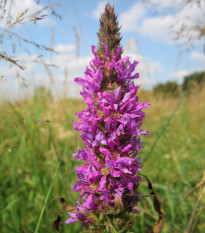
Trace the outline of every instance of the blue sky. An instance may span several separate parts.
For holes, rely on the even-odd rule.
[[[60,96],[62,92],[66,92],[68,96],[76,96],[80,89],[73,81],[75,77],[83,76],[85,68],[92,56],[90,49],[90,45],[97,45],[98,41],[97,34],[99,27],[99,18],[104,9],[106,1],[92,0],[58,0],[59,6],[55,6],[56,12],[61,15],[62,20],[57,19],[51,15],[49,9],[43,12],[49,15],[44,19],[36,24],[30,23],[14,28],[15,32],[28,39],[47,46],[51,46],[58,51],[58,54],[47,52],[36,48],[28,44],[24,44],[20,47],[16,45],[16,52],[13,54],[26,69],[22,71],[16,67],[9,68],[5,62],[0,61],[0,75],[6,75],[0,82],[0,98],[11,99],[31,95],[35,85],[44,85],[50,88]],[[205,56],[203,52],[203,45],[202,41],[196,41],[194,49],[188,51],[184,48],[183,53],[179,55],[181,50],[178,46],[178,42],[171,40],[175,34],[171,33],[170,26],[172,25],[174,31],[178,28],[180,23],[190,26],[196,21],[205,22],[205,4],[203,0],[200,9],[195,3],[190,7],[188,6],[178,11],[167,11],[164,7],[173,7],[173,2],[177,3],[177,7],[182,0],[168,0],[164,1],[158,0],[149,0],[153,3],[160,6],[156,15],[153,6],[143,3],[146,1],[128,0],[111,0],[110,3],[115,6],[115,11],[118,16],[119,24],[122,25],[121,32],[123,38],[121,44],[124,48],[124,55],[127,55],[140,62],[137,68],[136,72],[140,72],[140,78],[136,82],[145,88],[149,88],[160,82],[165,82],[169,80],[181,83],[184,76],[195,71],[199,71],[204,70],[205,64]],[[28,8],[29,9],[26,15],[30,15],[44,6],[49,4],[47,0],[41,0],[38,6],[35,0],[13,0],[10,13],[14,18],[20,12]],[[1,47],[1,52],[5,51],[12,54],[12,44],[15,40],[11,40],[5,36],[5,40]],[[43,56],[37,60],[49,64],[55,64],[58,68],[48,67],[53,75],[49,75],[44,65],[34,62],[40,53]],[[29,55],[25,49],[25,46],[30,51]],[[0,23],[1,27],[6,22],[2,21]],[[28,87],[21,87],[24,82]]]

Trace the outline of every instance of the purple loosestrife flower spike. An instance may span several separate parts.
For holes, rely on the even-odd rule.
[[[75,81],[82,86],[82,90],[81,94],[84,99],[86,105],[86,109],[76,113],[80,120],[79,122],[73,122],[75,129],[82,132],[81,137],[84,142],[85,148],[77,150],[75,154],[73,155],[75,159],[82,161],[82,166],[76,167],[77,181],[72,189],[76,192],[80,191],[81,193],[75,206],[75,211],[69,212],[70,218],[65,222],[68,223],[79,221],[92,232],[106,230],[109,232],[127,232],[134,222],[132,218],[132,212],[140,211],[134,208],[138,202],[138,187],[141,181],[139,174],[141,170],[140,162],[139,151],[143,147],[140,138],[141,135],[146,135],[150,133],[139,129],[142,125],[145,114],[142,110],[150,105],[147,103],[139,103],[137,93],[139,86],[134,85],[134,79],[139,77],[139,73],[133,73],[138,63],[135,60],[132,64],[128,57],[121,58],[122,48],[119,43],[121,38],[119,32],[116,15],[114,13],[114,8],[107,4],[105,8],[105,12],[102,16],[100,22],[101,27],[98,34],[99,40],[99,45],[97,51],[93,45],[92,50],[94,57],[90,62],[90,66],[86,68],[84,78],[76,78]]]
[[[98,33],[97,33],[99,40],[99,44],[97,50],[97,54],[100,58],[102,61],[105,57],[106,50],[104,45],[105,43],[108,47],[110,54],[110,56],[113,56],[120,45],[121,38],[119,30],[120,30],[120,27],[118,25],[117,17],[114,12],[114,7],[112,7],[108,2],[105,7],[105,11],[102,15],[100,21],[100,28]],[[121,52],[118,56],[117,60],[120,59],[120,58],[122,51]]]

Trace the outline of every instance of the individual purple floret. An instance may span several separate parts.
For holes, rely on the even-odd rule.
[[[81,193],[75,206],[76,211],[69,213],[70,217],[65,223],[71,223],[77,221],[81,221],[82,225],[94,229],[111,229],[106,225],[108,220],[106,216],[113,222],[115,218],[123,218],[131,212],[139,210],[134,209],[138,202],[138,189],[141,179],[139,172],[141,171],[139,151],[143,147],[140,138],[141,135],[147,135],[149,132],[140,129],[145,115],[143,109],[149,107],[149,103],[139,103],[137,93],[139,86],[134,85],[134,79],[138,78],[139,74],[134,72],[138,63],[134,60],[133,64],[128,57],[121,58],[122,48],[119,44],[113,50],[110,45],[101,41],[100,48],[103,52],[103,55],[92,46],[92,52],[94,56],[85,72],[84,78],[76,78],[75,81],[82,86],[82,90],[81,94],[85,101],[86,109],[76,113],[80,120],[79,122],[73,122],[75,129],[82,132],[81,137],[84,142],[85,149],[78,149],[74,155],[74,158],[83,162],[82,166],[75,168],[78,179],[73,189],[76,192],[80,191]],[[113,10],[108,3],[106,10],[111,12]]]

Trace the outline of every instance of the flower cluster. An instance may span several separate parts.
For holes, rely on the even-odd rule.
[[[122,51],[122,47],[118,45],[115,50],[111,52],[109,46],[102,42],[104,48],[104,52],[103,56],[99,56],[94,46],[92,46],[92,52],[94,56],[85,72],[84,78],[76,78],[75,81],[82,86],[82,90],[81,94],[85,101],[87,109],[76,113],[80,120],[79,122],[73,122],[75,129],[82,132],[81,137],[84,142],[85,149],[78,149],[74,155],[75,159],[83,161],[83,165],[75,168],[78,179],[73,189],[75,192],[82,191],[75,206],[75,211],[69,212],[70,217],[65,223],[71,223],[77,221],[81,221],[84,226],[93,225],[102,225],[105,220],[104,216],[108,215],[115,215],[123,213],[127,213],[138,210],[133,208],[138,204],[138,187],[141,180],[139,173],[141,171],[140,162],[138,155],[139,150],[143,147],[140,139],[140,135],[147,135],[147,131],[140,130],[145,114],[142,110],[150,105],[147,103],[139,103],[137,93],[139,86],[134,85],[134,79],[138,78],[139,74],[134,72],[138,62],[131,63],[129,57],[121,58]]]
[[[74,191],[83,191],[78,200],[83,198],[84,202],[78,204],[77,209],[79,214],[71,214],[71,218],[66,223],[80,220],[87,224],[86,213],[93,212],[105,212],[114,207],[115,199],[119,195],[123,201],[124,207],[127,211],[132,211],[133,207],[137,204],[138,199],[136,194],[140,179],[140,176],[136,175],[140,170],[140,157],[137,157],[139,149],[143,148],[140,139],[140,135],[146,135],[148,132],[139,129],[146,114],[141,109],[148,107],[149,103],[138,103],[137,91],[139,87],[134,84],[133,79],[138,78],[139,74],[131,75],[135,69],[137,62],[130,63],[128,56],[117,61],[115,60],[121,52],[122,48],[118,47],[116,54],[110,60],[110,54],[107,46],[105,43],[106,56],[104,60],[100,60],[95,51],[95,47],[91,46],[94,58],[90,63],[91,70],[88,66],[85,72],[85,79],[77,78],[74,80],[83,87],[82,95],[86,103],[87,109],[75,114],[80,118],[80,122],[73,122],[76,130],[82,131],[81,137],[84,142],[86,148],[78,150],[73,156],[77,159],[83,160],[84,164],[80,167],[76,168],[78,179],[74,187]],[[116,81],[113,83],[108,81],[106,90],[103,90],[102,86],[104,75],[106,75],[106,79],[111,80],[110,74],[116,73]]]

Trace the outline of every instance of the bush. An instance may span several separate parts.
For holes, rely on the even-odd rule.
[[[193,73],[187,76],[185,76],[184,81],[182,87],[183,91],[186,91],[190,89],[193,89],[193,87],[201,88],[205,83],[205,72],[197,72]]]
[[[162,84],[159,84],[154,87],[154,94],[162,93],[163,94],[169,96],[178,96],[180,91],[180,89],[176,81],[175,83],[174,81],[172,82],[170,81],[164,84],[160,83]]]

